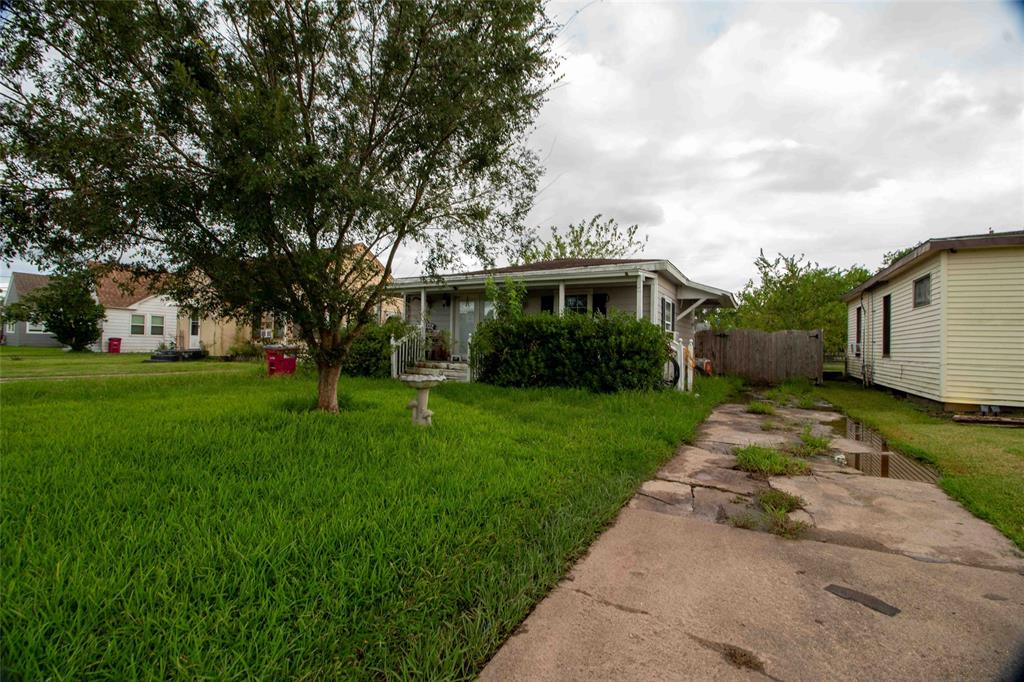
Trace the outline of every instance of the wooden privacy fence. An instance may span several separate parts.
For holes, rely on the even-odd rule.
[[[821,330],[804,331],[800,330],[769,332],[745,329],[737,329],[726,332],[700,331],[695,336],[695,356],[710,359],[715,373],[735,375],[753,383],[776,384],[792,378],[806,378],[816,382],[821,381],[823,368],[823,346]]]

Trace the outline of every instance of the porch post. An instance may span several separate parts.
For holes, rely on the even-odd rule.
[[[639,272],[637,277],[636,300],[636,318],[638,321],[643,319],[643,294],[644,276],[643,272]]]
[[[426,301],[426,289],[420,289],[420,331],[421,338],[425,338],[427,314]]]
[[[565,304],[565,286],[564,282],[560,282],[558,286],[557,309],[557,316],[564,316]]]
[[[650,321],[655,324],[658,324],[658,319],[656,316],[658,313],[658,309],[657,305],[658,301],[658,285],[657,287],[658,280],[656,275],[651,281],[650,304]]]

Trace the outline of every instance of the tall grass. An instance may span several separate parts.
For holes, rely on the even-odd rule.
[[[413,428],[405,405],[412,391],[388,380],[342,380],[342,414],[310,413],[315,382],[307,377],[265,379],[249,374],[6,384],[0,390],[0,432],[2,439],[0,666],[26,679],[149,678],[263,679],[372,677],[470,678],[632,494],[733,388],[726,380],[703,380],[699,397],[670,392],[597,395],[567,390],[510,390],[478,385],[448,385],[432,391],[433,428]]]

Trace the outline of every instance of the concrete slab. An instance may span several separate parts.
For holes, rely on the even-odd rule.
[[[719,523],[727,522],[734,514],[749,513],[750,498],[730,492],[710,488],[694,487],[692,508],[695,517]]]
[[[692,507],[692,490],[690,486],[675,482],[656,480],[653,480],[643,483],[640,489],[640,493],[670,505],[687,505]]]
[[[1009,540],[987,523],[975,517],[933,484],[870,476],[852,476],[839,473],[819,472],[813,477],[770,478],[770,486],[804,498],[806,511],[814,518],[815,530],[812,538],[880,549],[932,560],[1024,571],[1024,558]]]
[[[695,485],[717,488],[740,494],[750,495],[765,487],[764,483],[753,479],[745,472],[735,470],[736,460],[734,456],[710,451],[699,447],[682,446],[676,456],[658,472],[657,478]]]
[[[481,680],[738,680],[907,679],[991,679],[998,676],[1024,641],[1024,577],[1018,574],[956,565],[924,563],[897,555],[817,542],[793,541],[691,518],[680,518],[627,508],[565,580],[543,601],[482,672]],[[831,583],[870,594],[900,609],[893,618],[823,590]]]
[[[778,447],[785,444],[798,442],[798,438],[792,433],[773,431],[763,431],[760,427],[760,419],[756,420],[756,423],[748,424],[738,418],[728,421],[717,421],[713,423],[706,423],[702,426],[700,435],[701,441],[711,441],[738,446],[755,445],[761,445],[771,447]]]
[[[804,423],[815,423],[826,424],[841,419],[843,415],[837,411],[814,410],[807,410],[798,408],[786,407],[776,408],[776,415],[783,418],[798,421]]]

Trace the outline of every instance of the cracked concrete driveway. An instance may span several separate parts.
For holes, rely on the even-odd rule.
[[[802,428],[831,437],[835,412],[780,409],[769,423],[736,404],[719,407],[702,427],[694,446],[686,446],[647,483],[561,584],[533,612],[483,670],[483,680],[871,679],[1011,679],[1010,669],[1024,646],[1024,558],[1006,538],[959,506],[933,484],[867,476],[824,458],[811,458],[812,476],[760,480],[735,469],[734,447],[752,444],[779,446],[795,443]],[[770,487],[797,494],[804,499],[804,509],[793,513],[811,525],[802,540],[792,540],[730,526],[730,518],[749,509],[757,493]],[[832,445],[839,451],[862,446],[835,438]]]

